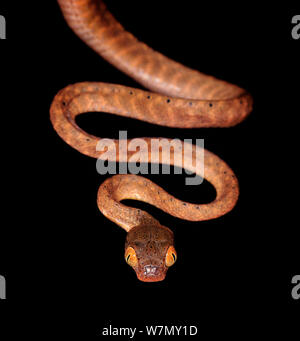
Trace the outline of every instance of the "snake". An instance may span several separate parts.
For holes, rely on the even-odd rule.
[[[144,89],[134,88],[121,85],[98,82],[82,82],[68,85],[55,95],[50,108],[50,119],[55,130],[64,141],[82,154],[99,159],[118,162],[126,156],[127,160],[136,155],[137,151],[117,148],[117,154],[114,160],[97,147],[100,137],[89,134],[78,126],[75,120],[78,115],[90,112],[103,112],[139,120],[166,127],[191,128],[232,127],[244,120],[253,109],[253,100],[249,92],[235,85],[185,66],[154,50],[139,40],[119,23],[102,0],[57,0],[63,15],[68,25],[81,40],[112,65],[139,83]],[[171,229],[160,224],[158,220],[142,209],[125,205],[122,201],[128,199],[137,200],[150,204],[179,219],[190,221],[203,221],[217,218],[227,213],[233,209],[239,197],[239,186],[237,177],[229,166],[215,154],[203,148],[204,156],[203,169],[193,167],[198,151],[197,146],[192,144],[192,156],[184,162],[183,168],[194,172],[212,184],[216,192],[215,199],[208,203],[197,204],[179,200],[147,178],[136,174],[116,174],[108,178],[100,185],[97,195],[97,206],[104,216],[126,231],[125,251],[124,256],[125,260],[135,272],[138,279],[144,282],[157,282],[165,279],[167,271],[177,259],[173,233]],[[150,148],[144,152],[143,159],[150,163],[153,156],[157,157],[158,163],[163,163],[163,152],[159,148],[155,153],[150,149],[151,137],[142,138]],[[170,166],[178,166],[177,155],[184,152],[172,149],[168,162]],[[121,140],[114,139],[115,145],[119,147]]]

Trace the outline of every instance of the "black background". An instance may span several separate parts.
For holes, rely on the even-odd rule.
[[[158,283],[141,283],[123,259],[125,232],[102,216],[96,205],[96,192],[106,177],[97,174],[95,160],[80,154],[58,137],[49,121],[49,108],[54,95],[68,84],[83,81],[99,81],[141,87],[114,68],[86,46],[67,26],[55,1],[23,4],[8,9],[1,1],[0,12],[7,20],[7,40],[0,41],[1,81],[3,213],[0,240],[0,272],[7,280],[6,315],[21,327],[10,329],[11,334],[21,331],[24,335],[42,330],[44,335],[50,334],[70,337],[99,335],[103,326],[111,323],[117,327],[136,327],[151,323],[166,324],[197,324],[201,334],[208,330],[212,337],[218,332],[235,338],[248,334],[259,335],[282,331],[284,316],[288,321],[288,331],[295,327],[294,320],[299,303],[291,298],[291,278],[299,273],[299,239],[296,195],[298,188],[298,141],[300,41],[291,38],[291,18],[300,12],[300,7],[272,5],[262,9],[261,4],[233,3],[220,4],[188,1],[176,4],[172,1],[113,1],[107,5],[126,28],[153,48],[188,66],[236,84],[248,90],[254,96],[254,110],[244,122],[233,128],[184,130],[166,128],[105,114],[86,114],[78,119],[78,124],[88,132],[104,137],[118,137],[118,130],[128,130],[128,137],[161,136],[180,138],[204,138],[206,148],[214,152],[231,166],[240,181],[241,195],[236,208],[224,217],[207,222],[190,223],[169,216],[147,205],[130,202],[136,206],[145,208],[174,231],[178,258],[176,265],[169,270],[165,281]],[[185,175],[148,176],[178,198],[193,202],[206,202],[213,199],[214,189],[207,183],[196,187],[184,186]],[[242,335],[236,326],[243,328]]]

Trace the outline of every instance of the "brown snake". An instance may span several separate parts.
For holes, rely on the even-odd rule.
[[[96,145],[100,139],[87,133],[77,126],[75,119],[77,115],[88,112],[105,112],[133,118],[163,126],[182,128],[221,127],[233,126],[245,119],[252,109],[252,97],[244,90],[236,86],[188,68],[160,54],[138,40],[118,23],[101,0],[58,0],[67,23],[82,40],[110,63],[153,92],[146,91],[113,84],[85,82],[67,86],[56,95],[50,109],[51,121],[55,130],[63,140],[83,154],[96,158],[101,158],[104,151],[97,151]],[[193,221],[209,220],[223,215],[232,210],[238,198],[239,190],[237,178],[227,164],[211,152],[204,150],[204,173],[196,168],[196,174],[203,177],[213,185],[217,193],[214,202],[198,205],[178,200],[147,179],[137,175],[116,175],[107,179],[99,188],[97,201],[100,211],[109,219],[117,224],[128,232],[125,247],[125,260],[132,266],[140,280],[150,282],[163,280],[169,267],[174,264],[177,257],[174,246],[173,233],[169,228],[163,226],[149,214],[142,210],[126,206],[120,203],[123,199],[134,199],[149,203],[178,218]],[[197,150],[193,145],[193,158],[184,163],[184,169],[194,170],[192,166]],[[151,138],[144,138],[149,146],[145,160],[151,162]],[[171,151],[170,165],[176,166],[176,155]],[[125,150],[127,160],[136,152]],[[162,161],[161,149],[156,156]],[[117,161],[124,157],[118,152]],[[117,146],[120,141],[114,140]]]

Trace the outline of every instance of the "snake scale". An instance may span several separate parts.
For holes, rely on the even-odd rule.
[[[111,64],[134,79],[150,91],[141,90],[120,85],[97,82],[86,82],[69,85],[63,89],[55,96],[50,109],[51,122],[58,135],[73,148],[88,156],[101,159],[104,153],[96,148],[100,138],[86,133],[75,122],[76,116],[87,112],[104,112],[136,119],[163,126],[180,128],[225,127],[233,126],[245,119],[252,109],[252,97],[248,92],[237,86],[188,68],[155,51],[126,31],[108,10],[104,2],[100,0],[58,0],[64,17],[71,28],[85,43]],[[238,198],[239,192],[238,180],[228,165],[216,155],[204,149],[204,172],[196,168],[196,174],[203,177],[213,185],[216,191],[216,198],[210,203],[198,205],[180,201],[146,178],[132,174],[112,176],[102,183],[98,191],[97,202],[100,211],[109,219],[127,231],[125,250],[125,260],[136,272],[138,279],[147,282],[162,281],[168,269],[176,260],[177,256],[174,244],[173,232],[167,227],[163,226],[153,217],[141,209],[126,206],[120,202],[125,199],[133,199],[143,201],[155,206],[173,216],[190,221],[199,221],[213,219],[223,215],[232,210]],[[194,145],[192,158],[184,162],[184,168],[191,170],[197,150]],[[119,150],[116,157],[118,161],[125,156],[129,159],[136,152],[125,149],[123,156]],[[143,138],[149,146],[145,159],[151,162],[151,138]],[[176,166],[176,151],[171,150],[170,165]],[[156,157],[162,161],[161,149]],[[120,141],[114,140],[117,147]]]

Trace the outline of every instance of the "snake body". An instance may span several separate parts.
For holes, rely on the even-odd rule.
[[[153,50],[124,29],[108,10],[102,0],[57,0],[68,24],[77,35],[89,46],[110,63],[150,90],[146,91],[119,85],[96,82],[86,82],[70,85],[60,91],[55,97],[50,109],[50,117],[54,128],[63,140],[83,154],[96,158],[104,158],[103,151],[96,150],[100,138],[87,133],[77,126],[75,119],[77,115],[88,112],[104,112],[137,119],[163,126],[182,128],[221,127],[231,127],[245,119],[252,109],[252,97],[248,92],[237,86],[204,74],[186,67]],[[239,196],[238,180],[229,166],[216,155],[206,150],[204,152],[204,171],[192,168],[198,150],[194,145],[192,158],[184,162],[184,168],[192,170],[210,182],[216,188],[216,197],[213,202],[199,205],[181,201],[172,196],[148,179],[135,175],[116,175],[103,182],[98,191],[97,203],[100,210],[106,217],[127,231],[125,250],[126,261],[132,266],[141,281],[158,281],[164,279],[168,268],[175,262],[177,256],[175,251],[173,233],[169,228],[160,225],[158,221],[145,211],[123,205],[121,201],[125,199],[133,199],[147,202],[176,217],[192,221],[197,221],[213,219],[223,215],[232,210]],[[116,161],[134,156],[136,152],[128,150],[122,151],[117,148]],[[146,161],[151,162],[151,138],[143,138],[149,147],[144,156]],[[177,166],[177,151],[171,150],[170,165]],[[157,156],[159,163],[164,158],[160,149]],[[115,145],[119,147],[119,141],[115,140]]]

